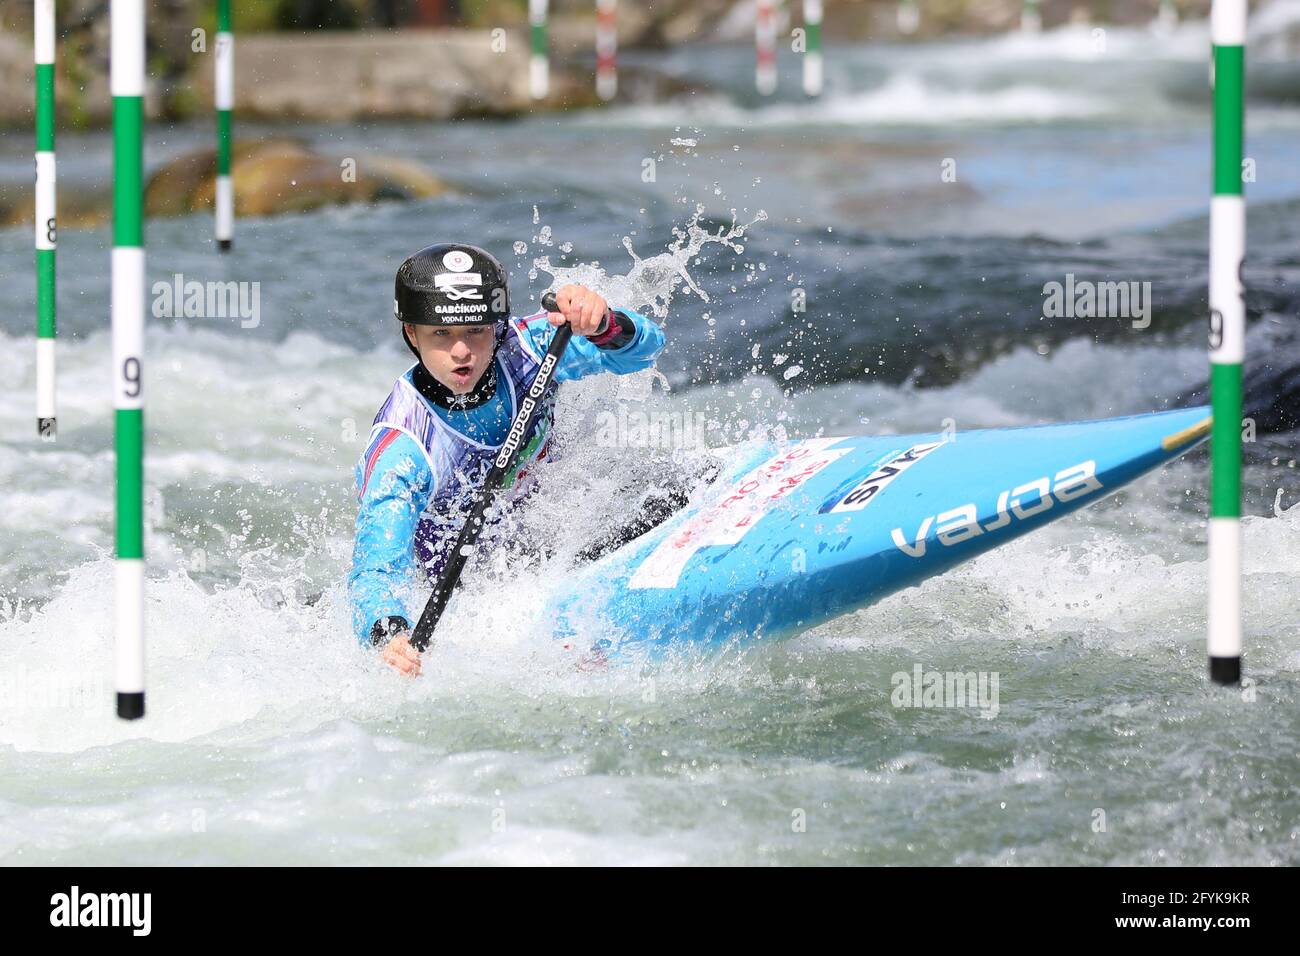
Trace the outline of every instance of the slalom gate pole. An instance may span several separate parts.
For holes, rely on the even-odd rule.
[[[35,256],[37,287],[36,400],[37,432],[42,439],[53,440],[57,435],[55,361],[56,315],[56,262],[57,224],[55,138],[55,55],[56,47],[55,0],[35,0],[34,10],[35,134]]]
[[[114,378],[116,478],[115,671],[117,714],[122,719],[139,719],[145,714],[144,672],[143,434],[143,391],[142,360],[145,301],[145,256],[143,244],[143,138],[145,71],[145,0],[111,0],[111,89],[113,100],[113,230],[111,307]]]
[[[538,100],[544,99],[548,95],[549,79],[548,42],[547,34],[548,0],[529,0],[530,44],[530,92],[533,99]]]
[[[231,174],[232,120],[234,92],[234,40],[231,25],[231,0],[218,0],[217,29],[215,40],[215,65],[214,94],[217,123],[217,149],[215,202],[215,236],[218,248],[222,252],[230,251],[233,242],[234,196]]]
[[[1211,35],[1213,54],[1213,190],[1210,213],[1209,295],[1212,428],[1211,451],[1210,510],[1208,533],[1208,639],[1209,675],[1214,682],[1226,685],[1239,684],[1242,652],[1241,579],[1242,365],[1244,357],[1245,308],[1242,272],[1245,250],[1246,224],[1242,169],[1244,126],[1244,62],[1248,0],[1212,0]]]
[[[617,44],[617,0],[597,0],[596,11],[596,82],[597,96],[606,101],[613,99],[617,91],[617,71],[616,66]]]
[[[821,94],[823,83],[823,62],[821,46],[821,30],[823,15],[823,0],[804,0],[803,12],[806,35],[806,46],[803,65],[803,87],[806,95],[814,97]]]
[[[756,60],[756,69],[755,78],[757,91],[764,96],[772,94],[777,86],[776,39],[776,0],[757,0],[755,26]]]
[[[920,26],[920,15],[919,0],[899,0],[896,15],[897,27],[902,34],[909,35],[914,34]]]
[[[1020,30],[1025,33],[1037,33],[1041,31],[1042,24],[1040,6],[1041,0],[1023,0],[1020,23]]]

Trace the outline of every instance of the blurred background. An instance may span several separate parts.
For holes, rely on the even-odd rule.
[[[526,77],[502,77],[507,64],[519,65],[529,46],[527,0],[234,0],[232,11],[234,32],[240,39],[239,112],[284,118],[283,101],[292,95],[295,114],[310,118],[401,116],[513,115],[540,107],[506,91],[527,92]],[[1054,32],[1066,28],[1146,28],[1155,37],[1166,37],[1183,22],[1205,20],[1208,0],[824,0],[824,42],[830,46],[903,40],[919,46],[943,37],[990,37],[1011,32]],[[661,57],[668,50],[717,44],[753,46],[756,0],[620,0],[616,15],[619,50],[659,53],[620,63],[625,99],[664,100],[671,93],[712,90],[724,77],[687,71]],[[171,119],[192,118],[210,106],[211,65],[194,51],[194,30],[215,30],[215,0],[153,0],[148,4],[151,108],[155,116]],[[62,0],[58,4],[60,122],[73,128],[107,121],[108,0]],[[572,107],[596,102],[590,73],[595,61],[596,3],[592,0],[550,0],[547,33],[555,83],[545,107]],[[7,0],[0,8],[0,121],[11,126],[30,119],[31,102],[23,83],[30,70],[31,3]],[[1293,59],[1300,37],[1292,0],[1253,3],[1252,51],[1266,60]],[[475,82],[450,104],[382,88],[393,76],[417,77],[421,66],[449,72],[469,71]],[[775,3],[779,52],[790,51],[790,29],[802,26],[801,0]],[[1255,91],[1295,97],[1294,83],[1279,85],[1272,69],[1252,81]],[[364,65],[373,94],[361,109],[354,93],[343,88]],[[276,71],[276,84],[296,83],[294,91],[260,90],[279,60],[295,65],[296,79]],[[380,58],[374,44],[417,35],[427,44],[386,45]],[[507,50],[489,48],[488,31],[504,30]],[[1077,58],[1058,46],[1038,49],[1049,60]],[[330,52],[328,65],[318,57],[322,40]],[[1161,59],[1165,54],[1154,44],[1147,55]],[[484,41],[450,46],[459,37]],[[421,85],[438,88],[439,81],[426,77]],[[458,50],[440,58],[438,50]]]

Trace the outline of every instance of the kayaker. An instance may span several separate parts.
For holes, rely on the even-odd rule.
[[[406,675],[420,673],[420,654],[409,642],[415,586],[437,575],[464,519],[464,511],[507,435],[519,397],[528,389],[556,327],[568,321],[575,333],[556,373],[557,383],[604,372],[627,374],[649,368],[664,346],[663,332],[655,322],[627,308],[611,309],[604,297],[584,286],[569,283],[556,290],[558,312],[539,311],[524,318],[511,318],[506,269],[484,249],[464,243],[439,243],[421,250],[404,261],[396,273],[394,311],[406,343],[418,360],[397,381],[375,417],[367,445],[355,469],[359,500],[349,592],[355,634],[364,645],[377,647],[385,662]],[[556,391],[552,387],[540,417],[500,495],[506,512],[536,489],[536,464],[547,459]]]

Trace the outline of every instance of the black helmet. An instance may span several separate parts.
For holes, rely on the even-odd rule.
[[[510,315],[507,274],[500,262],[483,248],[461,243],[438,243],[424,248],[404,261],[396,272],[394,310],[396,318],[403,323],[440,326],[458,326],[503,323]]]

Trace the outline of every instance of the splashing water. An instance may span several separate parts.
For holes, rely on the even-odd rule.
[[[715,233],[700,224],[705,214],[705,207],[699,203],[685,226],[672,228],[673,240],[664,252],[647,258],[638,256],[630,236],[623,236],[622,244],[634,263],[626,275],[610,274],[593,262],[568,267],[553,265],[547,255],[535,259],[529,277],[534,280],[541,271],[554,277],[553,288],[565,283],[578,283],[593,289],[609,299],[648,312],[658,318],[665,318],[679,286],[706,302],[712,301],[707,291],[692,278],[688,269],[708,245],[717,244],[739,255],[744,253],[745,246],[738,241],[756,224],[767,220],[767,213],[761,209],[748,223],[737,223],[737,211],[733,209],[731,225],[720,225]]]

